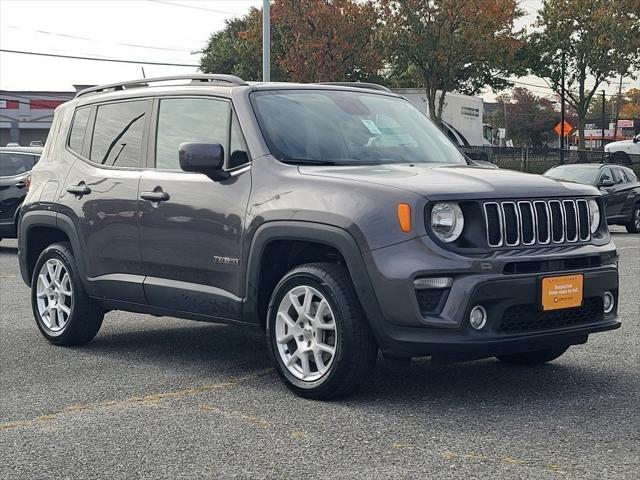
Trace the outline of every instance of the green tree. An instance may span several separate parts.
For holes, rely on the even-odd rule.
[[[386,26],[384,36],[387,50],[390,75],[393,83],[403,86],[418,83],[425,87],[430,116],[436,123],[440,123],[445,102],[445,93],[453,91],[469,94],[476,94],[486,86],[501,88],[509,84],[503,79],[517,69],[518,64],[516,55],[520,49],[519,32],[514,31],[514,20],[522,15],[515,0],[381,0]]]
[[[227,20],[225,27],[221,30],[212,34],[203,52],[200,69],[206,73],[219,73],[236,75],[248,81],[258,81],[262,79],[262,9],[251,8],[245,16]],[[271,71],[271,78],[275,81],[284,81],[288,79],[286,75],[278,66],[277,62],[272,62]],[[272,30],[272,57],[277,58],[281,51],[281,44],[278,32]]]
[[[536,31],[530,35],[528,48],[531,53],[531,68],[533,73],[548,80],[556,91],[560,93],[561,79],[562,53],[564,53],[566,68],[566,101],[576,110],[578,121],[579,149],[585,149],[584,130],[590,104],[603,82],[608,82],[619,75],[631,76],[634,69],[640,66],[640,2],[636,0],[545,0],[535,23]]]

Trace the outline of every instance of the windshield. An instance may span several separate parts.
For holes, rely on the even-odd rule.
[[[411,163],[466,164],[464,156],[442,132],[424,115],[408,101],[396,97],[349,91],[315,90],[278,90],[252,93],[251,99],[261,128],[271,152],[282,161],[298,163],[365,164]]]
[[[585,167],[571,166],[563,166],[555,167],[545,173],[544,176],[559,180],[564,180],[579,183],[593,185],[595,184],[599,169],[589,166]]]

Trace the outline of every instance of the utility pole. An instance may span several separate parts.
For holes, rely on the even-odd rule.
[[[263,0],[263,73],[262,77],[264,82],[270,82],[270,0]]]
[[[616,104],[616,111],[614,129],[614,136],[613,141],[616,141],[617,139],[618,124],[620,107],[621,99],[621,95],[623,76],[621,73],[620,78],[619,87],[617,99]]]
[[[560,164],[564,164],[565,132],[565,67],[565,54],[563,50],[562,54],[561,67],[561,123],[560,146]]]
[[[604,163],[605,156],[604,152],[605,152],[604,148],[605,138],[605,113],[606,99],[605,92],[606,91],[602,90],[602,113],[601,111],[602,120],[601,118],[602,124],[601,142],[602,152],[602,160]]]
[[[504,124],[504,128],[505,132],[503,142],[504,140],[504,146],[506,146],[507,136],[507,113],[506,102],[503,98],[503,104]]]

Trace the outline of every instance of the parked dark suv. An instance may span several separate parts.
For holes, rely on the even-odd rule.
[[[544,173],[544,176],[563,181],[568,181],[592,185],[600,189],[603,195],[607,221],[609,225],[615,224],[624,225],[629,233],[640,233],[640,182],[631,168],[610,164],[568,164],[554,167]]]
[[[40,157],[43,148],[15,147],[0,147],[0,238],[15,238],[17,233],[18,216],[21,205],[26,195],[26,190],[29,173]]]
[[[79,345],[95,337],[108,310],[121,310],[253,326],[264,329],[276,369],[293,392],[310,398],[330,398],[348,394],[367,380],[378,351],[395,360],[428,355],[443,362],[496,356],[507,362],[530,365],[556,359],[572,345],[586,342],[589,334],[620,327],[616,317],[618,290],[617,255],[602,214],[602,197],[596,188],[511,171],[473,167],[439,129],[407,101],[381,87],[368,84],[250,84],[230,75],[189,76],[187,85],[165,85],[182,77],[135,81],[87,89],[57,109],[43,157],[34,170],[19,229],[19,259],[23,278],[31,287],[34,316],[43,335],[54,344]]]

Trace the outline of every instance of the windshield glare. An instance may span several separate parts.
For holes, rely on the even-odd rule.
[[[261,128],[271,152],[282,161],[298,161],[302,163],[368,164],[407,163],[466,164],[465,158],[446,136],[424,115],[408,101],[396,97],[348,91],[328,90],[277,90],[271,91],[253,92],[251,99]]]
[[[564,180],[591,185],[595,184],[599,169],[591,167],[559,166],[561,167],[556,167],[546,172],[544,176],[559,180]]]

